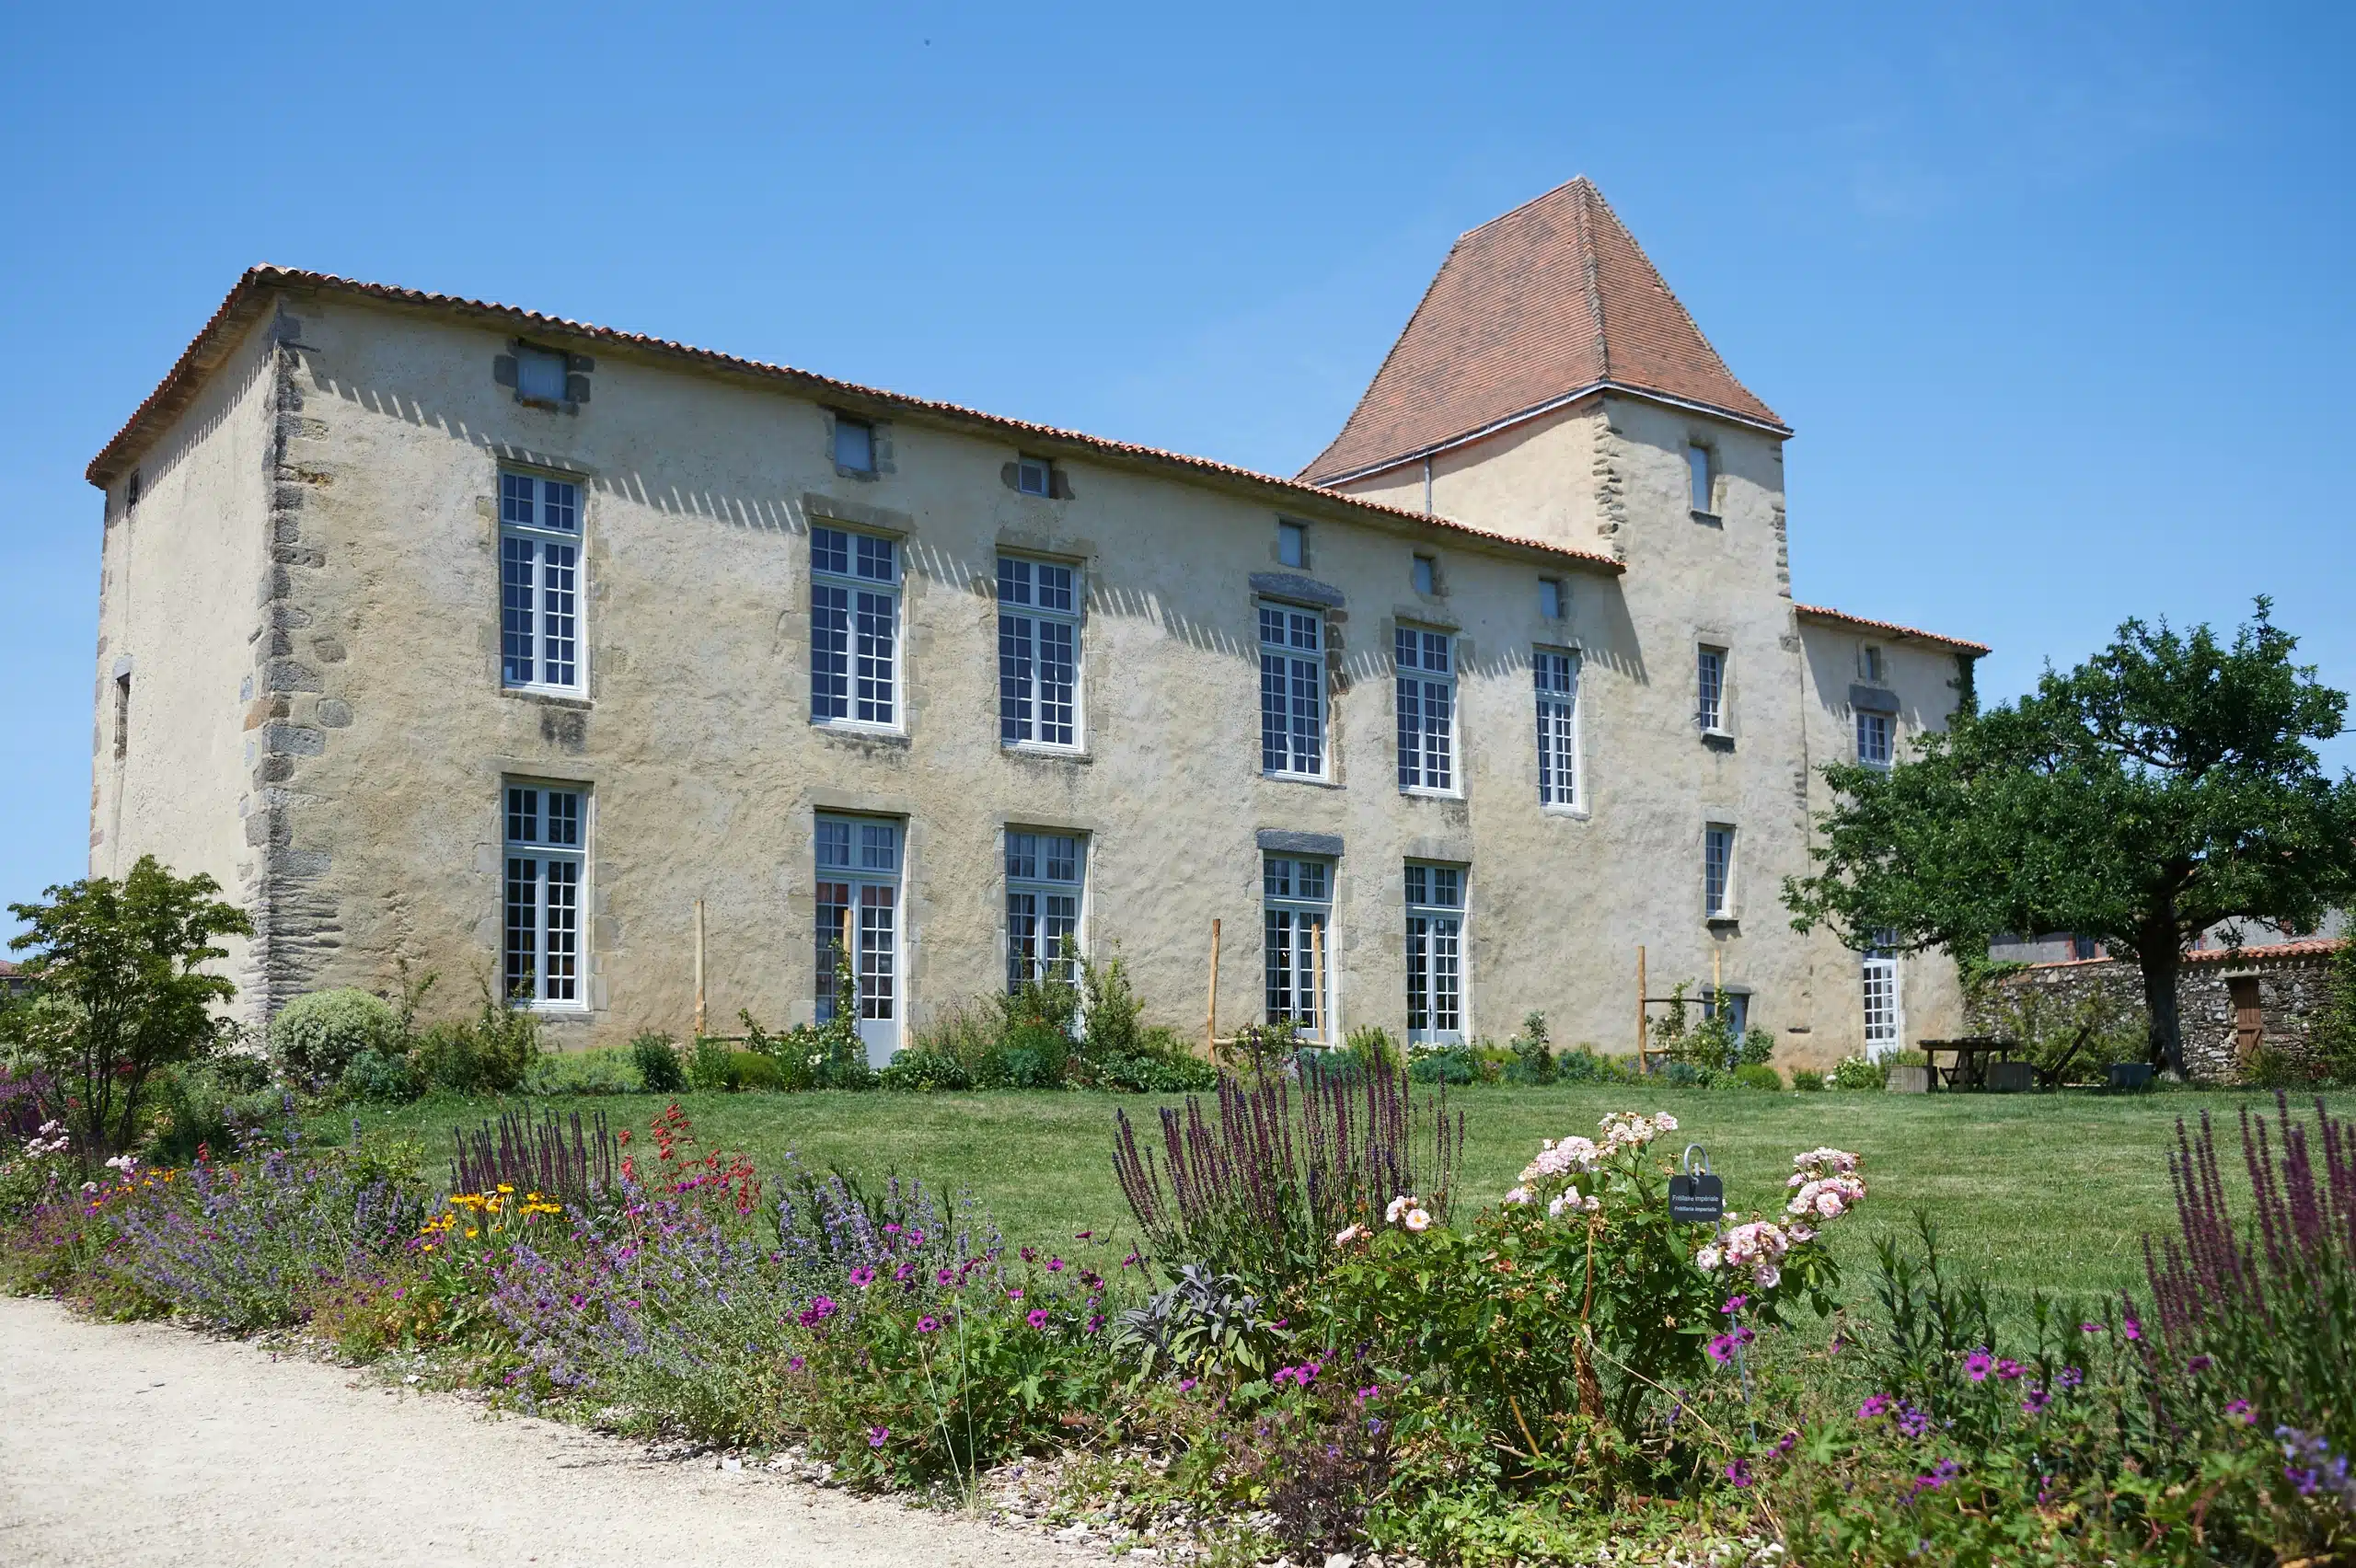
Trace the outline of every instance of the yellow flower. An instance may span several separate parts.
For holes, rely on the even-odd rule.
[[[515,1189],[511,1184],[502,1183],[497,1186],[497,1192],[503,1194],[514,1193]]]
[[[475,1239],[479,1234],[477,1228],[470,1228],[466,1230],[465,1235],[468,1239]]]

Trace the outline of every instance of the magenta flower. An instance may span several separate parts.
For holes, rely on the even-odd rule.
[[[1103,1314],[1099,1313],[1091,1316],[1087,1320],[1085,1328],[1086,1332],[1092,1335],[1101,1332],[1106,1320]]]
[[[2246,1425],[2253,1424],[2255,1419],[2253,1403],[2246,1399],[2236,1399],[2226,1405],[2224,1413],[2228,1419]]]
[[[1705,1348],[1706,1353],[1713,1361],[1723,1365],[1732,1360],[1735,1353],[1736,1341],[1730,1334],[1719,1334],[1709,1341]]]
[[[882,1228],[883,1232],[887,1235],[895,1235],[899,1233],[902,1228],[896,1223],[887,1222]]]
[[[1034,1330],[1043,1330],[1048,1325],[1049,1314],[1045,1309],[1034,1309],[1027,1314],[1026,1320]]]
[[[1787,1431],[1775,1445],[1773,1451],[1779,1457],[1786,1458],[1795,1451],[1798,1443],[1800,1435],[1796,1429]]]
[[[1737,1295],[1727,1300],[1720,1309],[1723,1315],[1731,1315],[1737,1313],[1748,1304],[1748,1297],[1743,1295]]]
[[[1181,1380],[1178,1386],[1181,1395],[1189,1392],[1199,1383],[1197,1378],[1188,1378]]]
[[[1046,1266],[1049,1273],[1061,1273],[1068,1265],[1060,1257],[1051,1257]]]
[[[1724,1470],[1725,1478],[1737,1488],[1748,1488],[1753,1484],[1753,1478],[1747,1459],[1737,1458],[1727,1465]]]
[[[2142,1337],[2140,1320],[2131,1315],[2123,1320],[2122,1330],[2123,1337],[2131,1342],[2141,1341]]]
[[[1994,1365],[1994,1358],[1985,1348],[1972,1350],[1965,1359],[1965,1371],[1968,1378],[1975,1383],[1984,1381]]]
[[[1023,1292],[1019,1286],[1008,1289],[1008,1299],[1011,1302],[1018,1302],[1022,1299]]]
[[[2015,1380],[2023,1375],[2023,1368],[2019,1363],[2008,1357],[1998,1362],[1996,1368],[1996,1376],[2003,1380]]]
[[[2105,1325],[2097,1322],[2088,1321],[2081,1323],[2080,1328],[2082,1332],[2089,1334],[2100,1333],[2106,1332]]]
[[[925,1315],[919,1319],[916,1326],[916,1332],[920,1334],[929,1334],[938,1332],[941,1326],[938,1319],[930,1315]]]
[[[2031,1385],[2026,1391],[2020,1406],[2024,1413],[2034,1416],[2042,1412],[2049,1406],[2050,1395],[2045,1390]]]
[[[883,1447],[889,1437],[889,1428],[883,1426],[872,1426],[869,1430],[869,1443],[872,1449]]]
[[[2213,1366],[2213,1358],[2205,1353],[2189,1357],[2186,1365],[2187,1373],[2199,1374],[2210,1370]]]
[[[1892,1401],[1888,1395],[1877,1394],[1871,1396],[1861,1404],[1856,1412],[1856,1420],[1868,1421],[1878,1419],[1889,1410]]]
[[[806,1365],[805,1358],[801,1355],[797,1355],[789,1359],[789,1371],[799,1372],[803,1370]]]
[[[875,1278],[875,1272],[871,1266],[860,1265],[851,1269],[847,1276],[849,1284],[854,1287],[863,1289],[872,1285]]]

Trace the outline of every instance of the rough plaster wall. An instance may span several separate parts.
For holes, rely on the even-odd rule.
[[[1946,727],[1958,699],[1957,658],[1946,648],[1811,621],[1797,623],[1807,689],[1807,769],[1796,776],[1795,790],[1805,790],[1811,819],[1833,809],[1836,799],[1819,771],[1828,763],[1857,760],[1852,684],[1864,684],[1862,652],[1868,644],[1884,650],[1885,688],[1899,699],[1892,744],[1902,759],[1915,736]],[[1967,1032],[1960,979],[1952,960],[1939,954],[1911,954],[1900,961],[1900,1003],[1905,1043],[1954,1037]],[[1828,941],[1817,951],[1826,996],[1849,993],[1854,1009],[1828,1021],[1844,1045],[1836,1055],[1854,1055],[1863,1048],[1862,977],[1859,956]]]
[[[1547,855],[1490,870],[1492,894],[1503,879],[1516,910],[1554,903],[1546,886],[1572,867],[1589,896],[1542,939],[1531,930],[1498,967],[1504,991],[1576,953],[1577,1005],[1553,1021],[1555,1035],[1626,1050],[1634,1042],[1635,944],[1646,945],[1649,991],[1664,996],[1679,979],[1707,985],[1715,954],[1727,986],[1750,989],[1752,1020],[1774,1032],[1785,1066],[1823,1066],[1863,1048],[1860,961],[1826,933],[1793,934],[1779,902],[1782,878],[1807,870],[1811,813],[1831,805],[1812,770],[1831,755],[1850,756],[1848,685],[1818,672],[1792,611],[1780,444],[1763,433],[1634,398],[1604,398],[1460,450],[1434,468],[1433,510],[1476,525],[1612,553],[1629,565],[1624,578],[1571,582],[1573,624],[1583,653],[1583,750],[1592,821],[1541,819],[1556,841]],[[1951,963],[1923,956],[1900,966],[1908,1039],[1955,1033],[1960,1001]],[[1942,651],[1892,650],[1905,731],[1940,723],[1954,703],[1952,658]],[[1701,917],[1702,833],[1712,820],[1736,824],[1738,922],[1714,927]],[[1703,739],[1693,723],[1698,644],[1727,647],[1732,743]],[[1686,447],[1696,439],[1714,449],[1716,521],[1693,519]],[[1421,507],[1421,466],[1349,487],[1356,494]],[[1498,703],[1529,700],[1507,681],[1495,687]],[[1494,1007],[1483,1026],[1501,1034],[1509,1024]]]
[[[142,500],[126,513],[122,479],[106,494],[94,708],[92,815],[89,864],[92,874],[120,876],[149,852],[179,874],[210,873],[230,899],[252,906],[252,864],[242,819],[249,801],[244,746],[245,683],[255,674],[254,588],[267,555],[271,332],[264,322],[230,355],[201,398],[138,457]],[[130,726],[121,759],[116,759],[117,668],[127,659],[133,678]],[[244,985],[253,955],[245,940],[229,938],[230,957],[217,967]]]
[[[1003,971],[999,834],[1008,824],[1081,829],[1093,836],[1088,917],[1092,943],[1120,942],[1155,1017],[1194,1028],[1202,1012],[1209,921],[1224,920],[1221,1028],[1259,1016],[1258,827],[1341,833],[1346,843],[1337,881],[1342,1024],[1402,1021],[1401,860],[1412,854],[1473,863],[1472,1026],[1503,1033],[1528,1006],[1574,1013],[1590,979],[1553,934],[1595,916],[1591,876],[1571,854],[1512,918],[1482,914],[1484,882],[1569,842],[1536,808],[1527,648],[1564,633],[1538,617],[1535,565],[1441,548],[1446,594],[1420,601],[1409,582],[1415,539],[1370,527],[1314,522],[1309,574],[1345,594],[1334,614],[1334,788],[1259,778],[1256,631],[1249,574],[1277,568],[1273,512],[1215,490],[1073,463],[1068,501],[1021,497],[999,482],[1008,448],[904,422],[894,425],[895,472],[864,484],[834,472],[818,408],[775,394],[601,354],[594,399],[571,415],[522,408],[491,379],[499,338],[331,301],[306,306],[301,393],[319,433],[301,459],[333,478],[310,494],[303,523],[328,559],[300,588],[305,611],[350,650],[288,716],[325,739],[300,765],[291,846],[329,859],[320,887],[350,938],[312,980],[387,986],[397,956],[441,974],[456,1003],[496,958],[498,786],[503,774],[591,785],[592,1009],[573,1035],[610,1038],[687,1022],[693,900],[707,900],[711,1017],[747,1008],[770,1025],[810,1016],[811,811],[839,808],[907,816],[910,987],[919,1014],[997,987]],[[500,451],[581,475],[585,484],[591,707],[502,694],[496,663],[495,476]],[[817,504],[907,530],[907,738],[849,736],[807,722],[807,528]],[[1000,545],[1082,559],[1091,593],[1083,654],[1088,753],[1082,760],[1008,754],[996,741],[994,559]],[[1474,785],[1472,801],[1403,801],[1393,787],[1390,631],[1401,614],[1464,632]],[[323,700],[341,704],[351,722],[329,728],[306,719]]]
[[[909,990],[918,1018],[1002,983],[1000,836],[1009,824],[1090,833],[1089,942],[1121,945],[1153,1018],[1199,1030],[1210,920],[1222,919],[1221,1031],[1260,1016],[1259,827],[1343,835],[1334,924],[1340,1027],[1403,1021],[1401,861],[1411,857],[1471,863],[1469,1028],[1501,1037],[1539,1009],[1561,1041],[1632,1043],[1635,944],[1648,944],[1654,988],[1708,978],[1714,951],[1796,1066],[1838,1056],[1857,1032],[1854,955],[1789,933],[1774,898],[1780,876],[1802,864],[1803,668],[1784,589],[1780,477],[1770,442],[1722,429],[1723,526],[1692,523],[1684,505],[1686,416],[1618,399],[1513,441],[1514,485],[1494,486],[1474,463],[1443,479],[1442,513],[1559,476],[1559,500],[1521,514],[1601,530],[1631,562],[1625,579],[1570,570],[1565,619],[1539,616],[1536,565],[1398,525],[1312,519],[1308,576],[1334,586],[1331,787],[1261,778],[1253,572],[1277,571],[1274,512],[1249,496],[1075,461],[1059,501],[1017,495],[1000,478],[1012,449],[966,433],[893,422],[890,471],[866,482],[834,469],[823,409],[764,387],[600,352],[591,400],[566,413],[521,406],[492,375],[503,335],[330,296],[302,296],[274,394],[271,561],[246,557],[264,593],[253,788],[266,798],[272,993],[338,983],[390,987],[400,963],[442,976],[434,1011],[463,1008],[497,963],[502,778],[589,785],[588,1007],[556,1024],[570,1043],[687,1026],[692,1007],[692,905],[708,903],[710,1018],[723,1026],[744,1007],[772,1027],[811,1016],[812,811],[870,811],[906,817]],[[808,723],[808,531],[813,506],[906,535],[906,736],[851,736]],[[502,457],[574,475],[584,486],[586,702],[502,693],[498,677],[495,476]],[[1001,546],[1076,559],[1087,569],[1082,758],[1010,754],[996,740],[994,556]],[[1461,633],[1464,800],[1405,799],[1395,790],[1391,634],[1403,620]],[[1537,643],[1581,649],[1586,813],[1539,810],[1528,651]],[[1713,817],[1740,825],[1740,925],[1714,931],[1700,919],[1702,826]],[[1693,641],[1707,631],[1733,649],[1734,746],[1705,744],[1692,727]],[[1439,593],[1412,587],[1416,552],[1438,558]]]

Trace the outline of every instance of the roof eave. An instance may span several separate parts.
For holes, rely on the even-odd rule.
[[[340,293],[380,306],[459,317],[520,329],[539,339],[574,338],[600,349],[687,363],[703,372],[736,375],[764,385],[785,386],[850,411],[911,415],[939,425],[1014,438],[1043,452],[1068,454],[1142,471],[1169,473],[1247,494],[1291,510],[1322,509],[1326,515],[1380,520],[1403,531],[1427,530],[1467,537],[1506,555],[1565,563],[1616,575],[1626,567],[1611,556],[1545,545],[1288,478],[1192,455],[1032,422],[635,333],[549,316],[514,306],[264,264],[248,270],[155,390],[86,467],[86,480],[104,490],[130,466],[130,459],[182,411],[261,311],[274,289]]]
[[[1794,604],[1796,617],[1822,623],[1872,630],[1900,640],[1917,640],[1942,646],[1973,657],[1987,656],[1992,652],[1991,646],[1919,628],[1854,615],[1824,606]]]
[[[1719,419],[1755,429],[1784,440],[1794,435],[1791,427],[1703,401],[1685,398],[1605,377],[1460,433],[1372,462],[1322,475],[1304,477],[1306,482],[1325,486],[1350,482],[1418,462],[1491,437],[1505,431],[1591,398],[1608,394],[1625,396]]]

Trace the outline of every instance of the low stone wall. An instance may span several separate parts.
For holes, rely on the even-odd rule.
[[[2296,1060],[2309,1055],[2310,1027],[2327,1003],[2331,958],[2342,942],[2320,940],[2240,950],[2206,951],[2187,955],[2178,978],[2177,997],[2188,1073],[2197,1081],[2231,1083],[2246,1077],[2246,1053],[2237,1040],[2234,993],[2235,981],[2255,981],[2261,1018],[2259,1044],[2267,1053]],[[2144,996],[2140,966],[2129,958],[2034,964],[1998,982],[2004,986],[2036,986],[2072,999],[2091,990],[2107,991],[2141,1007]]]

